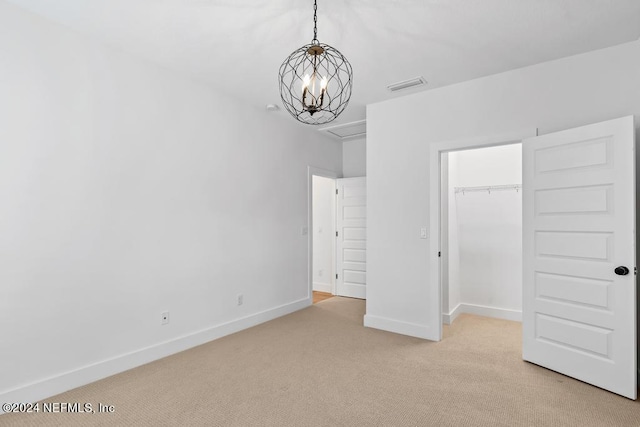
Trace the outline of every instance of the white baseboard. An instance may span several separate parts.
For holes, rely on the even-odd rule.
[[[316,291],[328,293],[333,293],[333,288],[332,284],[323,283],[319,282],[313,282],[313,291]]]
[[[460,303],[457,307],[448,314],[443,314],[443,324],[451,324],[460,314],[465,313],[488,317],[521,322],[522,320],[522,311],[507,309],[485,306],[472,304]]]
[[[449,325],[455,321],[459,314],[461,314],[461,304],[458,304],[449,314],[443,313],[443,323]]]
[[[431,340],[436,340],[437,337],[432,329],[425,325],[423,325],[395,320],[374,315],[366,314],[364,317],[364,326],[409,336]]]
[[[21,387],[0,393],[0,402],[27,403],[32,403],[119,373],[228,335],[305,308],[312,304],[312,298],[306,298],[267,310],[180,337],[86,366],[58,375],[47,378]],[[0,408],[0,416],[4,412]]]

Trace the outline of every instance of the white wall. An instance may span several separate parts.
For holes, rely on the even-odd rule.
[[[0,401],[29,402],[209,340],[310,304],[307,259],[308,236],[303,236],[300,229],[307,226],[308,165],[340,172],[342,146],[291,120],[269,114],[260,106],[246,105],[220,95],[215,90],[101,45],[0,1],[0,237],[0,324],[3,330],[0,346]],[[170,310],[170,325],[161,326],[160,315]],[[244,306],[236,305],[236,295],[244,293]]]
[[[459,187],[489,186],[515,184],[522,184],[522,144],[511,144],[500,146],[452,152],[450,156],[455,158],[454,163],[456,169],[455,176],[454,186]]]
[[[513,130],[538,128],[541,134],[634,114],[638,125],[640,113],[640,41],[520,69],[459,84],[423,92],[367,106],[368,256],[368,285],[365,324],[418,336],[426,336],[425,332],[438,327],[440,320],[428,307],[438,306],[440,302],[430,301],[429,240],[420,239],[419,228],[429,224],[429,143],[502,134]]]
[[[312,180],[313,208],[312,218],[313,224],[313,290],[330,293],[333,292],[333,284],[335,257],[335,202],[336,198],[335,193],[335,180],[319,176],[313,176]]]
[[[342,142],[343,150],[343,178],[366,176],[366,139],[364,138]]]
[[[443,283],[443,292],[447,293],[449,302],[446,313],[452,318],[463,312],[472,312],[488,316],[517,319],[522,309],[522,193],[514,190],[498,190],[491,192],[455,192],[456,187],[477,187],[522,184],[521,143],[503,146],[461,151],[448,153],[450,178],[447,192],[453,200],[448,213],[449,243],[449,276],[454,279]]]

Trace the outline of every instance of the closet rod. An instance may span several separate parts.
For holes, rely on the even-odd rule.
[[[491,191],[495,191],[514,190],[518,191],[522,188],[522,184],[514,184],[510,185],[501,185],[489,186],[467,187],[455,187],[454,189],[455,193],[476,192],[486,192],[491,193]]]

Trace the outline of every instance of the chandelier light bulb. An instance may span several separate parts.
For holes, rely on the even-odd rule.
[[[303,91],[307,89],[310,84],[311,78],[309,75],[310,74],[306,74],[303,79],[302,88]]]

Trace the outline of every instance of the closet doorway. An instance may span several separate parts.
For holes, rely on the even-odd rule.
[[[442,302],[443,324],[451,324],[460,314],[467,313],[521,322],[522,315],[522,143],[514,143],[506,145],[462,150],[443,153],[441,157],[441,192]]]
[[[430,247],[430,317],[433,328],[426,331],[437,341],[442,338],[443,290],[443,265],[440,248],[442,233],[442,156],[453,151],[522,142],[522,316],[522,359],[632,399],[637,397],[636,320],[636,219],[635,128],[633,115],[536,136],[520,132],[510,136],[478,138],[474,140],[435,143],[430,146]]]

